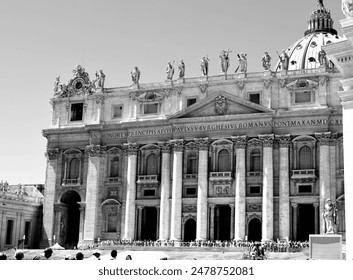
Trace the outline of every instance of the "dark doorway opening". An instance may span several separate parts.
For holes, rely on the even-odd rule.
[[[187,242],[194,241],[196,238],[196,221],[194,219],[190,218],[185,222],[184,229],[184,241]]]
[[[143,208],[142,219],[142,224],[141,239],[144,240],[157,240],[157,211],[156,207],[145,207]]]
[[[261,241],[262,237],[262,226],[261,222],[258,218],[254,218],[250,220],[248,228],[248,241]]]
[[[311,204],[299,204],[298,207],[298,213],[297,234],[297,241],[304,241],[309,240],[309,234],[314,234],[315,232],[315,209],[313,205]]]
[[[79,206],[78,202],[82,201],[78,193],[74,191],[68,191],[63,195],[61,199],[61,203],[65,205],[66,210],[64,213],[62,210],[62,220],[58,221],[60,229],[59,228],[60,235],[60,239],[63,244],[65,248],[72,248],[78,244],[79,238],[80,213]]]
[[[215,209],[215,232],[214,234],[215,240],[221,240],[225,241],[226,240],[230,240],[230,233],[231,213],[231,209],[229,205],[217,205]]]

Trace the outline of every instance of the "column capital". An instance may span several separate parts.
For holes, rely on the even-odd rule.
[[[158,142],[158,145],[162,153],[170,153],[171,149],[171,144],[167,142]]]
[[[58,148],[48,148],[45,154],[46,157],[50,160],[56,160],[60,152]]]
[[[286,134],[284,135],[275,135],[275,138],[276,140],[279,144],[280,148],[287,148],[289,147],[291,143],[291,139],[290,134]]]
[[[259,138],[263,145],[263,147],[272,147],[273,145],[274,139],[274,135],[272,134],[268,134],[264,135],[258,135]]]
[[[231,211],[234,211],[235,205],[235,203],[230,203],[229,206],[231,209]]]
[[[315,208],[319,207],[319,203],[317,202],[315,203],[313,203],[313,205]]]
[[[216,208],[215,207],[215,204],[209,204],[209,208],[212,209]]]
[[[207,137],[205,138],[195,138],[194,140],[197,145],[198,148],[201,152],[201,150],[206,151],[210,150],[209,149],[210,142],[208,138]]]
[[[236,149],[245,149],[247,144],[247,136],[245,135],[241,136],[232,136],[231,138],[234,143]]]
[[[105,155],[107,150],[106,146],[94,145],[90,145],[86,146],[86,149],[85,149],[89,156],[90,157],[98,157],[103,156]]]
[[[315,137],[318,141],[319,146],[328,146],[330,143],[331,136],[331,132],[324,132],[322,133],[315,133]]]
[[[330,146],[335,146],[337,144],[338,138],[338,134],[336,133],[332,133],[330,141]]]
[[[184,148],[184,142],[186,142],[182,139],[177,139],[175,140],[170,140],[170,144],[172,145],[174,153],[175,152],[183,152]]]
[[[139,210],[141,210],[145,207],[143,206],[139,205],[135,207]]]
[[[293,208],[297,208],[298,207],[298,203],[292,202],[291,205]]]
[[[137,155],[139,148],[138,144],[137,143],[133,143],[127,142],[129,143],[124,143],[125,151],[128,155]]]

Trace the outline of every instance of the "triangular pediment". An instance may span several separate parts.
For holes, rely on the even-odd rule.
[[[233,95],[226,92],[220,91],[222,92],[216,92],[203,99],[196,103],[170,116],[169,119],[190,118],[203,117],[233,115],[255,114],[264,113],[271,113],[274,111],[271,109],[243,99],[239,97]]]

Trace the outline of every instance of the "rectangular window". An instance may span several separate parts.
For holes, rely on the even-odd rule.
[[[156,190],[154,189],[147,189],[143,191],[143,196],[148,197],[154,197],[156,192]]]
[[[112,117],[113,119],[117,118],[121,118],[122,116],[123,106],[121,105],[115,105],[117,106],[112,106]]]
[[[82,121],[83,119],[83,103],[74,103],[76,104],[71,104],[71,108],[70,121]]]
[[[152,114],[157,114],[159,109],[159,103],[147,103],[143,105],[143,112],[145,115]]]
[[[260,94],[258,93],[252,93],[254,94],[249,94],[249,101],[257,104],[260,104]]]
[[[187,99],[187,107],[188,107],[196,103],[197,99],[196,101],[196,98],[191,98]]]
[[[295,92],[295,103],[310,103],[311,101],[311,92],[309,91],[301,91],[299,92]]]
[[[259,186],[250,186],[250,194],[261,194],[261,187]]]
[[[197,192],[197,188],[195,187],[187,187],[186,186],[185,191],[186,196],[196,196]]]
[[[30,234],[31,222],[25,222],[25,238],[24,245],[28,245],[29,241]]]
[[[298,193],[312,193],[312,185],[299,185],[298,188]]]
[[[6,240],[6,245],[8,245],[12,244],[13,228],[14,221],[12,220],[8,220],[7,223]]]

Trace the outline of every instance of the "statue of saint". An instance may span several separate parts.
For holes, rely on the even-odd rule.
[[[240,70],[240,72],[246,73],[247,71],[247,54],[241,53],[242,54],[238,54],[238,58]]]
[[[343,14],[347,17],[345,18],[353,18],[353,0],[342,0],[342,10]]]
[[[289,57],[285,51],[286,50],[282,50],[282,54],[279,57],[281,64],[282,70],[288,71],[289,65]]]
[[[181,60],[178,66],[179,76],[179,78],[184,78],[185,74],[185,64],[183,60]]]
[[[328,65],[327,59],[325,51],[321,49],[319,52],[318,57],[318,61],[319,59],[320,66],[327,67]]]
[[[100,70],[99,72],[98,83],[98,87],[103,89],[104,87],[105,77],[105,73],[104,75],[103,70]]]
[[[264,69],[265,70],[270,70],[271,62],[271,58],[269,54],[267,53],[269,52],[265,52],[263,56],[261,62],[262,60],[262,65]]]
[[[209,61],[208,57],[203,57],[201,60],[201,70],[204,76],[208,76],[208,69]]]
[[[324,206],[323,216],[325,224],[325,233],[328,234],[335,234],[337,231],[336,221],[337,215],[337,207],[332,203],[333,202],[329,199],[328,198]]]
[[[230,64],[229,61],[230,61],[229,56],[230,51],[228,50],[229,51],[222,50],[219,56],[220,58],[220,62],[221,68],[223,73],[226,73],[228,70]]]
[[[171,62],[168,62],[166,69],[166,73],[167,77],[165,77],[169,80],[172,80],[174,73],[174,68]],[[174,64],[174,61],[173,62]]]
[[[54,92],[55,94],[59,93],[60,89],[60,76],[59,76],[55,78],[57,79],[56,80],[54,84]]]
[[[131,70],[131,77],[134,84],[138,84],[139,83],[140,75],[140,71],[136,65],[133,70],[132,72]]]

